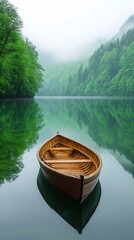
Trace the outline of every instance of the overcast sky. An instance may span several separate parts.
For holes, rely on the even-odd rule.
[[[18,13],[22,20],[24,25],[22,33],[39,49],[41,48],[42,50],[54,53],[55,58],[59,60],[69,60],[73,58],[77,57],[77,52],[82,49],[89,44],[93,42],[98,39],[109,38],[116,34],[121,26],[134,12],[134,0],[9,0],[9,2],[15,5],[18,9]]]

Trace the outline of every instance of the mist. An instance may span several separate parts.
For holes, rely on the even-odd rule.
[[[79,59],[88,53],[88,45],[91,49],[97,42],[103,42],[108,40],[118,33],[119,30],[122,25],[134,12],[134,4],[133,0],[87,0],[27,0],[10,0],[9,2],[15,5],[17,8],[18,13],[22,20],[24,25],[22,32],[37,48],[41,52],[47,52],[48,56],[49,54],[54,61],[68,61],[75,60]]]

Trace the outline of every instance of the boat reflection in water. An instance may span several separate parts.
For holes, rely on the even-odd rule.
[[[82,203],[78,203],[76,202],[72,199],[56,188],[47,181],[44,176],[40,168],[38,176],[37,181],[38,188],[42,196],[48,205],[53,209],[67,222],[75,229],[81,234],[85,226],[95,211],[98,205],[100,199],[101,193],[101,189],[100,182],[98,182],[94,189],[91,193]]]

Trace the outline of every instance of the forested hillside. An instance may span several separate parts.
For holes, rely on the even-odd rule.
[[[41,66],[38,62],[38,55],[32,43],[27,40],[29,39],[24,40],[21,34],[21,31],[23,24],[19,16],[15,7],[6,0],[0,0],[0,97],[33,97],[38,90],[41,85],[42,81],[42,72],[43,70]]]
[[[79,67],[76,66],[75,73],[70,71],[66,77],[62,78],[58,78],[55,71],[55,75],[52,79],[51,77],[45,86],[44,84],[44,91],[42,91],[42,95],[54,95],[91,96],[134,96],[134,27],[134,16],[131,16],[126,22],[121,29],[118,35],[110,41],[103,45],[95,51],[93,55],[86,61],[79,64]]]
[[[120,40],[124,34],[128,32],[126,31],[133,29],[134,27],[134,15],[131,15],[121,27],[118,33],[114,38],[115,39],[119,38]]]
[[[99,95],[130,96],[134,96],[134,29],[127,32],[120,40],[118,39],[112,43],[112,41],[106,44],[101,46],[93,55],[90,59],[86,67],[81,64],[75,76],[70,81],[70,85],[72,85],[71,90],[72,88],[72,95]],[[77,89],[73,86],[78,86]]]

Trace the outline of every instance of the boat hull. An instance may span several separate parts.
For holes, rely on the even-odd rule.
[[[47,164],[46,163],[45,165],[40,156],[42,154],[42,150],[45,145],[45,143],[39,150],[37,155],[41,168],[41,170],[43,174],[47,180],[49,182],[63,192],[73,199],[78,202],[81,202],[92,192],[96,185],[97,184],[101,168],[101,161],[100,157],[91,150],[90,149],[90,154],[94,155],[98,162],[99,162],[98,166],[99,166],[96,171],[92,173],[87,176],[80,175],[78,176],[77,177],[72,174],[66,174],[59,172],[58,171]],[[69,139],[70,141],[70,146],[72,146],[78,149],[79,147],[80,146],[83,150],[80,151],[86,151],[88,155],[88,148],[74,141]],[[47,141],[47,146],[51,147],[49,141],[51,140]],[[56,137],[55,137],[51,139],[56,141]],[[64,137],[65,141],[66,141],[67,138]]]

